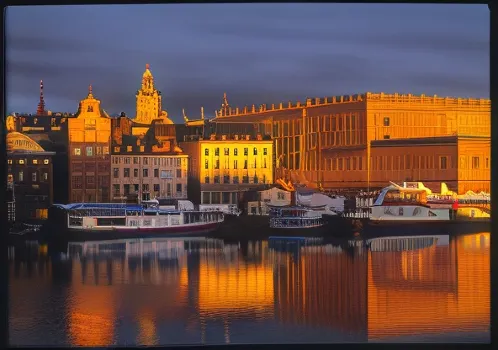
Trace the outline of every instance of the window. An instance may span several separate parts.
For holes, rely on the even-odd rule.
[[[82,180],[82,176],[72,176],[72,188],[77,189],[81,189],[83,186]]]
[[[8,164],[12,164],[12,159],[9,159],[8,162]]]
[[[87,175],[86,180],[87,185],[94,185],[95,183],[95,177],[93,176],[88,176]]]
[[[219,156],[219,148],[217,148],[219,147],[215,148],[215,156]]]
[[[255,158],[252,165],[252,168],[257,168],[257,162]]]
[[[130,194],[130,184],[124,184],[124,195],[126,196]]]
[[[248,165],[248,161],[246,160],[244,160],[244,169],[245,169],[249,168],[247,167]]]
[[[209,150],[207,147],[205,150],[205,156],[209,156]]]
[[[208,160],[205,160],[205,169],[209,169],[209,164]]]
[[[101,155],[102,153],[102,147],[98,146],[96,148],[96,153],[97,155]]]
[[[119,168],[113,168],[113,174],[114,178],[119,178]]]
[[[19,164],[24,164],[25,163],[24,159],[20,159],[19,162]]]
[[[388,117],[384,117],[383,124],[385,127],[391,126],[390,125],[390,118]]]
[[[115,196],[119,196],[120,194],[120,185],[118,184],[114,184],[113,187],[113,195]]]
[[[130,168],[124,168],[124,177],[130,177]]]
[[[242,183],[246,183],[245,184],[249,183],[249,177],[247,176],[243,176],[243,180]]]
[[[258,182],[258,177],[256,176],[255,175],[253,180],[256,185]]]
[[[342,171],[343,169],[343,160],[344,159],[340,158],[338,160],[338,170]]]
[[[108,146],[104,146],[103,149],[103,154],[105,155],[109,154],[109,148]]]
[[[153,170],[154,176],[155,178],[159,178],[159,169],[157,168]]]
[[[224,175],[223,178],[223,183],[225,184],[229,184],[230,182],[230,176],[228,175]]]
[[[139,158],[137,157],[133,157],[133,164],[139,164]]]
[[[160,192],[160,185],[158,184],[154,184],[153,187],[153,191],[156,192]]]
[[[148,170],[150,169],[143,169],[143,177],[148,177]]]
[[[44,164],[49,164],[49,159],[45,159],[44,162]]]
[[[236,147],[234,150],[234,155],[237,156],[238,154],[238,150]]]
[[[144,165],[148,165],[148,158],[147,157],[143,157],[143,163]]]
[[[114,148],[114,152],[119,153],[120,151],[120,147],[119,146],[115,146]]]
[[[181,160],[182,159],[178,158],[176,160],[176,166],[179,167],[181,166]]]
[[[233,182],[234,184],[238,184],[239,182],[239,177],[238,176],[234,176],[233,178]]]
[[[214,183],[219,184],[220,182],[220,177],[221,176],[217,175],[215,176],[214,177]]]
[[[181,178],[182,176],[182,170],[180,169],[176,169],[176,176],[177,178]]]
[[[446,156],[442,156],[441,158],[440,156],[440,169],[447,169],[447,158]]]
[[[384,135],[383,139],[384,138],[386,140],[390,139],[390,135]]]
[[[209,176],[206,176],[204,180],[204,183],[209,184],[210,183],[210,179]]]
[[[49,173],[45,172],[43,174],[43,179],[44,181],[48,181],[48,174]]]
[[[225,148],[224,151],[224,155],[227,156],[229,155],[229,148]]]
[[[257,153],[257,149],[258,148],[254,147],[253,152],[254,155],[257,155],[258,151]]]
[[[38,164],[38,160],[37,159],[33,159],[32,162],[34,164]]]
[[[219,169],[219,163],[220,165],[218,158],[215,162],[215,169]]]
[[[488,169],[489,169],[489,158],[485,158],[485,168]]]
[[[134,175],[133,173],[134,177],[139,177],[139,169],[134,169]]]
[[[267,155],[267,148],[263,148],[263,155]]]
[[[87,147],[86,148],[86,155],[88,156],[92,156],[93,154],[93,147],[91,146]]]
[[[132,147],[133,146],[129,145],[127,147],[127,152],[132,152]]]
[[[351,170],[351,166],[350,159],[349,157],[345,159],[346,161],[346,170],[349,170],[347,171]]]
[[[248,154],[248,148],[244,148],[244,156],[247,156]]]
[[[148,192],[149,190],[149,184],[143,184],[142,187],[142,191],[144,192]]]
[[[131,164],[131,158],[129,157],[125,157],[124,159],[124,163],[127,164]]]
[[[479,169],[479,157],[472,157],[472,169]]]
[[[79,148],[74,148],[74,155],[78,156],[81,155],[81,149]]]
[[[237,169],[238,165],[237,160],[234,160],[234,165],[233,169]]]
[[[33,172],[32,175],[32,182],[36,182],[37,180],[37,172]]]
[[[177,184],[176,187],[176,191],[177,193],[181,193],[182,191],[182,184]]]

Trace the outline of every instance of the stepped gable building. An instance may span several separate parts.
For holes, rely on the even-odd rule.
[[[55,152],[47,152],[37,143],[24,134],[14,131],[12,125],[8,125],[8,131],[6,139],[7,145],[7,188],[9,197],[9,221],[24,222],[43,220],[48,218],[48,209],[53,203],[53,173],[52,158]]]
[[[112,145],[111,149],[112,157],[112,201],[138,202],[155,198],[160,199],[187,199],[187,179],[188,157],[177,144],[176,129],[173,121],[169,119],[166,111],[161,111],[161,95],[154,87],[154,79],[147,64],[142,80],[142,88],[137,93],[137,115],[133,120],[123,114],[118,118],[112,119]]]
[[[217,134],[233,135],[242,132],[252,132],[264,135],[269,134],[274,141],[276,164],[275,176],[313,187],[322,187],[326,189],[372,189],[385,187],[387,179],[401,183],[409,178],[426,183],[429,188],[439,191],[440,181],[449,173],[445,167],[454,166],[453,178],[446,178],[454,191],[489,191],[490,172],[486,167],[486,159],[489,159],[490,149],[486,144],[490,139],[490,99],[455,98],[421,95],[372,93],[368,92],[364,94],[308,99],[303,103],[285,103],[238,108],[228,107],[225,111],[220,111],[212,121],[216,126]],[[425,151],[435,152],[439,147],[438,140],[453,136],[475,141],[466,141],[465,149],[457,154],[438,154],[427,160],[420,160],[428,154],[415,153],[416,147],[410,152],[412,160],[401,160],[401,154],[407,150],[407,144],[399,145],[400,140],[412,139],[411,143],[432,142],[433,146],[430,150],[426,147]],[[380,144],[391,146],[380,151]],[[421,139],[432,139],[432,141],[419,141]]]
[[[69,173],[71,177],[69,186],[70,202],[110,202],[110,168],[111,158],[110,154],[111,140],[111,119],[101,106],[101,102],[94,97],[91,84],[87,97],[80,102],[78,110],[74,118],[69,119],[69,145],[68,149],[69,159]]]

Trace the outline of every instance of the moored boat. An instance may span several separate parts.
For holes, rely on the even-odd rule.
[[[205,212],[193,210],[171,209],[163,209],[159,207],[157,200],[143,202],[142,205],[135,205],[111,203],[77,203],[66,205],[55,205],[56,208],[63,210],[63,216],[66,221],[63,234],[64,238],[74,240],[107,239],[133,237],[139,237],[151,235],[176,235],[205,234],[216,230],[224,220],[224,215],[220,212]]]

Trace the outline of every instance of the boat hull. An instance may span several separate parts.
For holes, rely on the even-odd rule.
[[[180,236],[199,235],[206,235],[216,231],[220,227],[221,223],[206,223],[206,224],[183,226],[167,227],[111,227],[88,229],[81,229],[69,228],[58,234],[50,235],[54,238],[61,239],[65,241],[89,241],[108,240],[133,238],[156,237],[160,236],[165,237],[172,236],[176,237]]]
[[[491,229],[491,224],[490,220],[461,220],[439,221],[434,221],[430,222],[426,221],[381,221],[365,220],[363,223],[361,232],[369,236],[400,235],[452,235],[483,232],[489,232]]]

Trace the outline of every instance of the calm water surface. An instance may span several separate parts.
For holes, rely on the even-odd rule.
[[[490,233],[481,233],[456,237],[440,236],[436,237],[374,240],[369,246],[347,242],[340,244],[318,243],[307,245],[261,241],[230,243],[212,239],[163,239],[69,244],[66,254],[48,254],[49,247],[33,244],[9,249],[10,265],[10,341],[12,345],[79,345],[83,346],[252,343],[337,342],[490,342]]]

